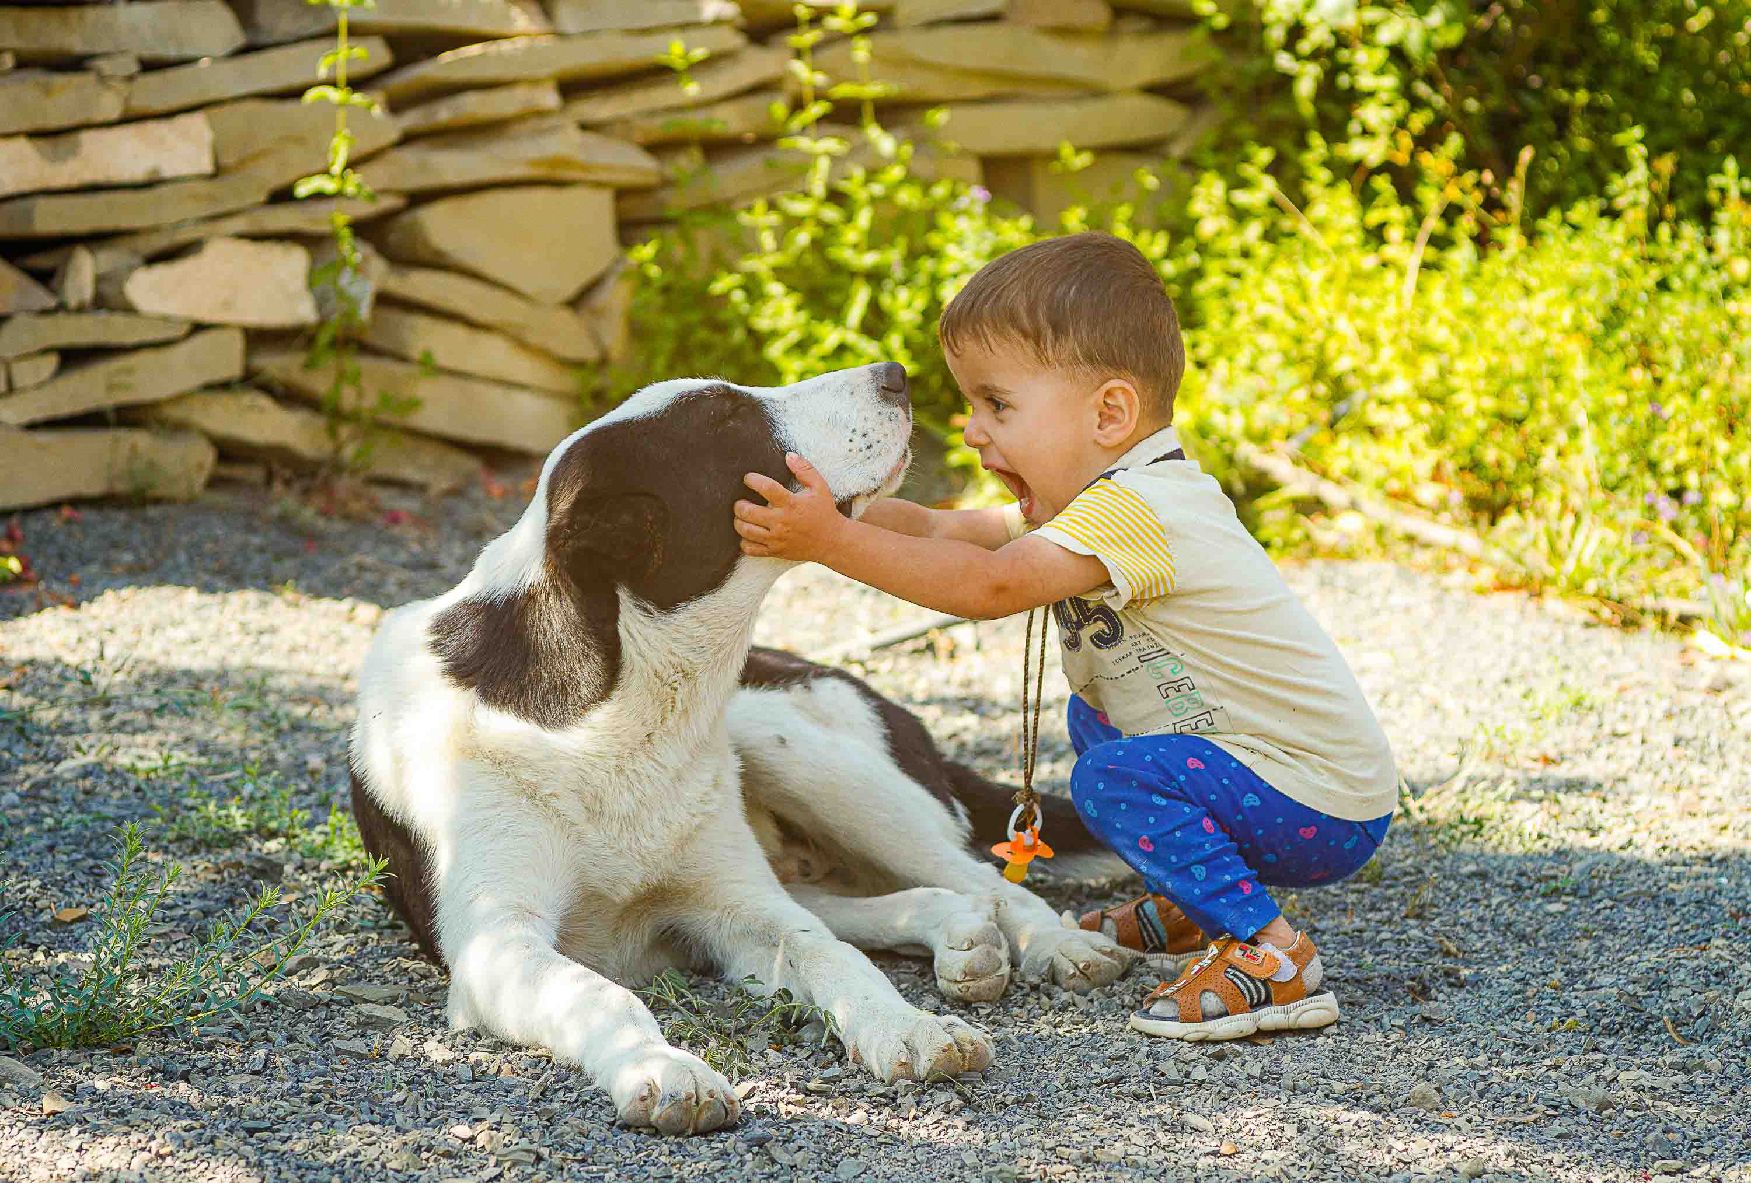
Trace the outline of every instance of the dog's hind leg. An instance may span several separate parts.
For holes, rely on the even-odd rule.
[[[919,887],[875,897],[846,896],[805,885],[790,885],[789,894],[825,924],[837,938],[859,948],[926,954],[933,957],[937,986],[946,997],[968,1002],[991,1001],[1001,996],[1008,983],[1010,970],[1007,943],[997,924],[995,902],[939,888]]]
[[[551,1049],[556,1059],[582,1067],[611,1096],[622,1122],[672,1134],[701,1132],[736,1123],[740,1106],[730,1083],[695,1056],[669,1046],[646,1006],[629,990],[557,951],[558,928],[571,901],[570,867],[578,852],[538,818],[520,815],[500,797],[488,818],[457,818],[455,848],[435,862],[445,868],[436,885],[439,945],[451,970],[449,1013],[454,1026],[483,1028],[508,1041]]]
[[[732,742],[742,762],[744,792],[792,826],[868,862],[893,886],[941,888],[980,903],[996,901],[996,921],[1007,942],[1013,963],[1025,979],[1046,978],[1070,990],[1087,990],[1113,981],[1131,965],[1131,955],[1106,936],[1066,926],[1046,902],[1022,886],[1004,880],[995,864],[968,850],[966,823],[944,802],[960,803],[962,780],[974,775],[942,757],[917,719],[850,678],[796,662],[816,675],[766,688],[746,688],[733,699],[728,714]]]

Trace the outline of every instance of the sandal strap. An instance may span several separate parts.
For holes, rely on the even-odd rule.
[[[1202,999],[1206,993],[1215,994],[1230,1015],[1244,1014],[1261,1007],[1287,1004],[1304,998],[1308,992],[1302,971],[1313,956],[1312,942],[1303,936],[1290,951],[1246,944],[1231,936],[1212,944],[1205,956],[1190,966],[1173,982],[1161,984],[1145,998],[1145,1008],[1166,997],[1174,1002],[1178,1023],[1203,1023]]]
[[[1145,953],[1189,953],[1202,946],[1207,939],[1200,929],[1177,905],[1157,894],[1147,894],[1114,906],[1084,913],[1078,920],[1079,928],[1090,931],[1105,931],[1108,921],[1112,924],[1112,936],[1122,946]]]

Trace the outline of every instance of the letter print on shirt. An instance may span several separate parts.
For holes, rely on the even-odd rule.
[[[1226,712],[1200,688],[1185,661],[1145,629],[1126,629],[1122,616],[1106,605],[1072,596],[1052,606],[1060,632],[1064,669],[1072,691],[1112,717],[1113,724],[1128,734],[1183,733],[1229,730]],[[1108,687],[1118,691],[1114,683],[1124,683],[1124,692],[1102,693]],[[1152,692],[1137,694],[1146,685]]]

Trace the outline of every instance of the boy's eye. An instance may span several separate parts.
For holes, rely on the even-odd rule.
[[[994,412],[1000,413],[1008,408],[1008,404],[1000,399],[992,399],[988,401]]]

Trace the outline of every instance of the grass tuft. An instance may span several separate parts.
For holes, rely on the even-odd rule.
[[[279,917],[272,914],[280,902],[279,889],[270,886],[245,903],[233,918],[220,920],[194,947],[162,968],[149,970],[141,964],[152,920],[181,875],[178,863],[156,871],[143,865],[144,849],[138,825],[129,823],[117,838],[110,888],[100,910],[101,920],[81,969],[57,967],[44,974],[27,976],[0,959],[0,1048],[113,1046],[155,1031],[198,1026],[249,1004],[303,947],[318,927],[382,878],[384,863],[370,859],[359,877],[330,886],[301,916]]]
[[[822,1028],[821,1045],[839,1033],[830,1014],[781,990],[762,996],[755,978],[745,978],[727,1000],[718,1003],[697,992],[682,974],[667,969],[640,992],[663,1026],[666,1037],[693,1050],[710,1066],[734,1081],[753,1071],[753,1055],[774,1046],[793,1046],[802,1043],[805,1029],[816,1023]]]

